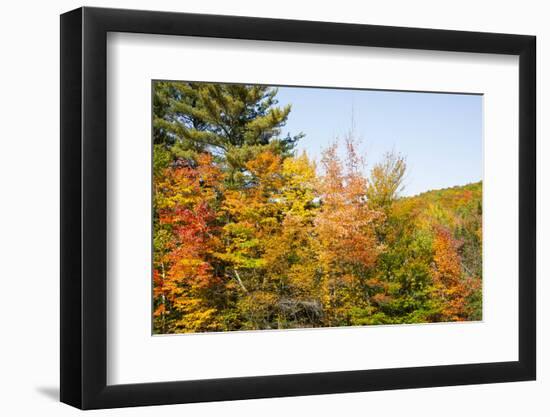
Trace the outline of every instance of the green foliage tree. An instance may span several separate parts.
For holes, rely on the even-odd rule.
[[[406,162],[403,156],[393,151],[384,154],[382,161],[374,165],[370,173],[369,184],[366,194],[372,207],[380,208],[387,210],[398,197],[403,188],[403,183],[406,170]]]
[[[200,152],[212,153],[229,174],[227,179],[230,183],[239,184],[244,181],[243,175],[246,171],[246,163],[268,148],[272,152],[283,157],[291,155],[297,141],[303,136],[302,134],[281,136],[281,129],[285,124],[291,110],[290,106],[278,107],[276,97],[277,89],[266,86],[256,85],[180,82],[158,81],[154,85],[153,110],[154,114],[153,123],[154,144],[163,144],[176,158],[195,159]]]

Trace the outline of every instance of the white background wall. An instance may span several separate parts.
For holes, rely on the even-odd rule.
[[[0,83],[0,116],[1,120],[0,183],[2,199],[0,219],[0,275],[2,282],[0,309],[2,340],[0,344],[0,413],[7,416],[28,415],[75,415],[78,411],[58,402],[59,221],[59,14],[82,5],[78,1],[61,0],[54,3],[35,1],[4,2],[0,16]],[[419,0],[373,2],[345,0],[334,2],[283,0],[264,2],[256,0],[146,1],[142,0],[100,1],[87,0],[86,6],[115,7],[349,22],[388,25],[532,34],[538,36],[538,162],[539,166],[538,317],[538,381],[534,382],[291,398],[98,411],[94,415],[163,415],[223,416],[340,415],[476,416],[487,415],[512,416],[518,415],[541,416],[550,413],[550,364],[547,354],[550,342],[550,304],[543,301],[550,292],[548,280],[550,269],[546,256],[550,248],[550,221],[540,213],[550,210],[550,190],[546,185],[550,177],[550,165],[542,166],[550,156],[550,148],[545,141],[550,126],[544,118],[550,93],[550,84],[543,73],[549,74],[550,46],[550,29],[545,1],[470,1],[450,2]]]

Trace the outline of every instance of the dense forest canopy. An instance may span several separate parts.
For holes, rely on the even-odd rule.
[[[178,82],[155,82],[153,107],[154,173],[154,333],[168,333],[459,321],[481,319],[482,245],[482,182],[406,197],[400,196],[407,167],[405,156],[390,151],[368,171],[352,132],[325,150],[318,165],[305,154],[294,149],[303,134],[281,135],[292,107],[279,107],[276,98],[277,90],[267,86]]]

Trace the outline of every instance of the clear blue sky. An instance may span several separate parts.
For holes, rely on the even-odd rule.
[[[322,150],[339,137],[343,138],[352,126],[352,108],[356,135],[361,139],[361,150],[367,162],[367,169],[379,160],[385,152],[394,150],[406,156],[408,168],[403,195],[414,195],[424,191],[479,181],[482,177],[482,95],[424,93],[385,91],[279,87],[278,99],[279,105],[292,104],[292,110],[283,132],[294,134],[301,132],[307,134],[298,145],[298,151],[305,150],[314,160],[319,161]]]

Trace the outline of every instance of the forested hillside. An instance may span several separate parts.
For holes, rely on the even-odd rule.
[[[407,167],[405,156],[390,151],[381,161],[369,161],[369,171],[352,133],[323,151],[321,160],[317,164],[304,153],[296,153],[295,146],[303,135],[280,135],[292,108],[277,106],[276,90],[265,86],[174,82],[156,82],[154,86],[154,244],[154,333],[169,333],[460,321],[481,319],[482,247],[482,183],[428,192],[415,197],[400,198]]]

